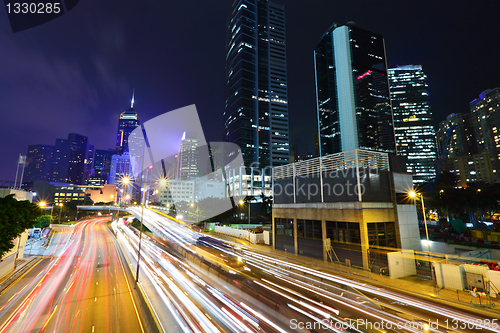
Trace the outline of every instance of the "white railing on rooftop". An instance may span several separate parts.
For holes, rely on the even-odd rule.
[[[320,173],[320,172],[328,172],[357,167],[384,170],[390,171],[389,162],[389,158],[387,153],[360,149],[356,149],[348,151],[308,160],[286,165],[274,167],[273,170],[273,179],[278,179],[293,178],[295,168],[295,176],[306,176]]]

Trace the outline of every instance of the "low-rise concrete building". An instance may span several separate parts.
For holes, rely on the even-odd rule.
[[[411,174],[407,173],[404,158],[374,151],[357,149],[273,168],[273,191],[274,195],[273,216],[273,245],[275,249],[323,260],[331,260],[374,269],[387,267],[387,251],[402,249],[420,250],[420,236],[415,203],[410,201],[407,195],[413,188]]]

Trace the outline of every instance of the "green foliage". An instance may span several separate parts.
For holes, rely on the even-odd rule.
[[[9,195],[3,198],[0,198],[0,258],[14,246],[13,240],[33,225],[36,218],[41,215],[40,207],[28,201],[19,201],[14,198],[14,195]]]
[[[491,220],[493,214],[499,210],[500,194],[500,184],[492,184],[477,182],[468,184],[468,188],[454,188],[456,182],[456,178],[453,174],[443,173],[438,186],[436,192],[429,203],[429,207],[441,210],[441,216],[447,213],[450,219],[463,218],[467,221],[478,220],[482,220],[486,215]]]
[[[51,216],[49,215],[45,215],[38,217],[35,221],[35,227],[40,228],[45,228],[49,226],[51,222]]]
[[[177,212],[175,204],[172,204],[169,209],[168,213],[167,214],[173,217],[176,217],[177,216]]]
[[[134,218],[130,225],[137,229],[139,232],[141,229],[141,221],[136,218]],[[144,232],[148,232],[151,233],[151,232],[143,223],[142,227],[142,231]]]

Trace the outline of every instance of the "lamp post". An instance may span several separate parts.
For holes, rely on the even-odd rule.
[[[111,208],[111,202],[115,200],[112,200],[110,203],[110,205],[108,207],[108,215],[111,215],[110,208]],[[110,195],[110,199],[113,199],[114,197],[114,195]]]
[[[40,208],[42,213],[43,213],[43,210],[46,206],[46,202],[42,201],[40,202],[38,203],[40,204],[38,204]]]
[[[128,186],[131,180],[128,176],[126,176],[122,178],[121,183],[123,185],[125,185],[125,193],[126,199],[130,198],[130,196],[128,194]]]
[[[198,208],[197,206],[195,210],[196,212],[196,222],[198,222]],[[195,203],[191,203],[190,205],[193,209],[195,207]]]
[[[59,215],[58,224],[60,224],[61,220],[61,216],[63,207],[63,203],[58,203],[58,204],[60,207],[60,211]]]
[[[414,191],[412,191],[408,194],[411,198],[415,198],[418,196],[420,197],[424,221],[424,225],[426,236],[426,240],[428,249],[429,263],[431,277],[433,281],[434,289],[435,290],[436,290],[436,286],[435,279],[431,262],[431,250],[428,232],[427,222],[426,217],[424,201],[424,198],[422,193],[418,193]]]
[[[428,247],[429,257],[431,252],[429,239],[428,230],[426,218],[425,207],[424,202],[424,198],[422,194],[423,193],[416,193],[415,191],[411,191],[408,195],[412,198],[416,198],[418,196],[420,197],[422,208],[424,222],[424,226],[426,235],[426,239]]]
[[[248,206],[247,217],[248,215],[248,224],[250,227],[250,202],[247,202]],[[245,205],[245,201],[244,200],[240,200],[239,203],[239,205],[243,207]]]

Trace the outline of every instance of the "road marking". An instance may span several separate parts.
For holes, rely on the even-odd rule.
[[[42,329],[44,329],[47,325],[50,320],[54,314],[56,310],[58,305],[56,305],[52,313],[49,317],[47,321],[43,327]]]
[[[121,268],[124,276],[124,278],[128,288],[129,294],[131,298],[138,321],[142,332],[144,333],[144,329],[138,312],[132,293],[130,286],[128,282],[128,278],[125,272],[123,265],[122,260],[118,252],[118,248],[117,250],[116,245],[114,242],[115,248],[115,250],[117,253],[120,265]],[[125,260],[126,258],[124,254]],[[128,264],[128,259],[127,262]],[[130,267],[130,262],[129,265]]]

